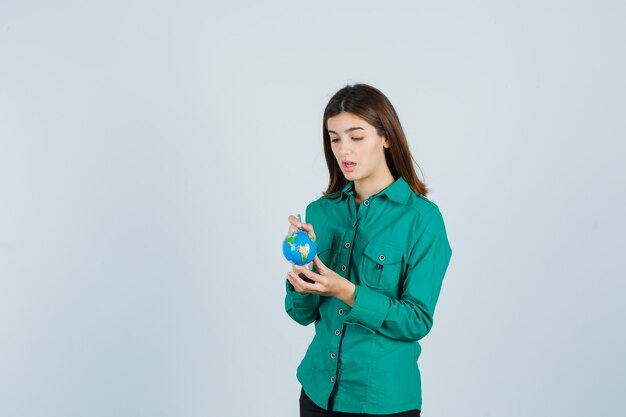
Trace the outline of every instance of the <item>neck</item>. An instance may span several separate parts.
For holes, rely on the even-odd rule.
[[[395,181],[390,171],[386,169],[386,173],[374,178],[367,178],[354,181],[354,186],[355,200],[359,202],[379,192],[390,185]]]

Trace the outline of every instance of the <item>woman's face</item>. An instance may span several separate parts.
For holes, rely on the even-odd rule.
[[[355,181],[370,178],[374,178],[379,175],[384,175],[384,171],[388,170],[383,149],[389,147],[388,139],[378,135],[376,129],[364,120],[351,113],[343,112],[327,120],[327,125],[330,137],[332,151],[346,179]],[[354,165],[347,165],[346,162],[352,162]]]

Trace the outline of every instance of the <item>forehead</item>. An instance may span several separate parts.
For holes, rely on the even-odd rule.
[[[361,127],[366,130],[370,130],[374,128],[363,119],[359,117],[352,113],[343,112],[335,116],[328,118],[327,123],[328,130],[332,130],[338,133],[344,133],[344,130],[354,127]]]

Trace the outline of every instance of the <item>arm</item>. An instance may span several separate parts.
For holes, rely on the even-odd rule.
[[[300,293],[296,291],[291,283],[286,279],[285,309],[287,313],[293,320],[302,325],[305,326],[315,321],[319,316],[319,311],[320,295],[308,293]],[[309,204],[306,209],[305,216],[306,221],[312,224],[310,216]],[[316,267],[313,265],[312,269],[316,272]]]
[[[321,295],[308,293],[304,294],[296,292],[289,281],[285,279],[286,284],[285,309],[287,313],[293,320],[302,325],[305,326],[315,321],[319,316],[319,311],[318,309]]]
[[[406,277],[400,299],[396,300],[365,286],[357,285],[354,296],[355,301],[353,308],[346,318],[346,322],[361,325],[390,338],[407,341],[417,341],[424,337],[430,330],[432,326],[435,307],[441,288],[443,279],[450,260],[452,251],[449,245],[443,220],[438,210],[426,219],[427,223],[423,232],[413,247],[409,256]]]

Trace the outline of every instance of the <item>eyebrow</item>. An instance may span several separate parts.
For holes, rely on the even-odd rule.
[[[364,128],[360,127],[356,126],[358,127],[353,127],[345,130],[344,133],[348,133],[352,131],[360,129],[360,130],[364,130]],[[329,133],[333,133],[337,134],[336,132],[332,130],[328,130]]]

